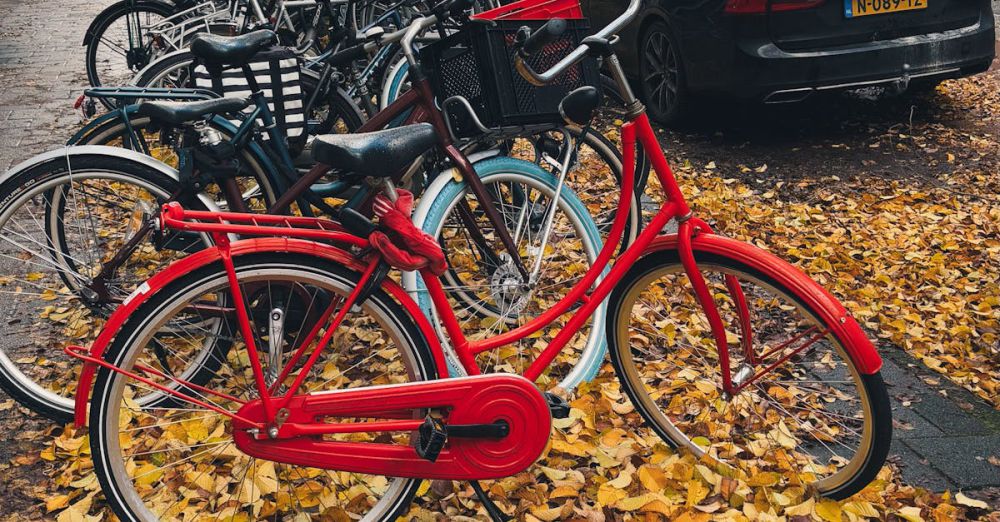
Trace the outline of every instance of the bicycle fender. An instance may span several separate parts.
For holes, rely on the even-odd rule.
[[[178,55],[187,55],[194,61],[194,57],[189,50],[182,49],[180,50],[174,51],[161,56],[151,62],[145,67],[133,75],[129,82],[129,85],[141,87],[147,87],[145,86],[137,85],[137,80],[148,70],[152,67],[156,66],[160,60],[163,60]]]
[[[4,183],[25,171],[41,164],[63,158],[93,156],[111,156],[126,162],[133,162],[159,171],[164,175],[179,182],[179,174],[177,170],[149,156],[127,149],[115,147],[92,145],[84,146],[69,146],[39,154],[13,167],[0,177],[0,184]],[[200,192],[199,199],[206,209],[213,211],[219,211],[220,209],[213,199]]]
[[[115,119],[120,118],[118,111],[109,111],[89,121],[72,136],[66,143],[67,146],[73,146],[80,142],[83,138],[95,130],[108,121]]]
[[[832,326],[833,332],[842,343],[862,374],[868,375],[877,373],[882,365],[882,360],[875,347],[857,322],[835,297],[824,288],[793,265],[764,250],[747,243],[711,234],[700,234],[691,240],[694,251],[720,255],[738,261],[776,280],[818,313],[823,321]],[[643,256],[669,250],[677,250],[679,240],[676,234],[658,236],[643,252]]]
[[[221,260],[222,254],[218,247],[213,247],[194,253],[171,264],[144,283],[129,295],[108,319],[103,329],[89,350],[89,356],[103,359],[104,353],[129,318],[140,306],[175,279],[180,276]],[[234,241],[230,246],[231,257],[270,252],[294,253],[329,260],[361,273],[366,268],[354,255],[335,246],[297,239],[271,237]],[[415,322],[427,341],[440,378],[448,377],[447,367],[442,350],[433,328],[419,307],[399,285],[389,278],[382,282],[382,289],[401,304]],[[87,407],[93,382],[98,366],[90,363],[85,363],[81,371],[76,392],[74,420],[78,427],[85,426],[87,421]]]

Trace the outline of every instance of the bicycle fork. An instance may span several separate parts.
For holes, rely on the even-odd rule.
[[[750,305],[739,281],[735,276],[723,275],[727,293],[731,300],[740,334],[741,363],[734,372],[726,328],[712,293],[694,258],[692,240],[699,234],[713,234],[711,228],[702,220],[690,217],[679,225],[678,236],[678,251],[686,274],[692,285],[697,299],[709,322],[718,354],[722,380],[723,396],[729,399],[773,369],[804,351],[830,333],[815,326],[774,347],[769,347],[761,354],[754,348],[754,334],[752,330]],[[768,360],[774,355],[779,356],[772,362]]]

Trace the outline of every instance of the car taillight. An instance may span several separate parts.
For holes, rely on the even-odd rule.
[[[813,8],[823,4],[826,0],[727,0],[723,11],[728,14],[758,14],[768,12],[768,9],[773,12],[800,10]]]

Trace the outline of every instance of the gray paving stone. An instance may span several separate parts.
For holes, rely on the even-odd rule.
[[[903,442],[896,440],[892,444],[890,460],[899,467],[908,484],[921,487],[936,492],[941,492],[947,490],[954,489],[955,485],[941,472],[931,466],[930,461],[921,456]]]
[[[894,429],[893,434],[895,439],[905,439],[935,437],[941,437],[946,435],[943,431],[912,409],[901,405],[898,401],[893,401],[893,413]]]
[[[12,164],[25,160],[35,153],[59,146],[80,126],[78,120],[69,118],[72,114],[72,102],[86,85],[82,40],[87,24],[80,22],[89,20],[115,0],[100,0],[82,3],[75,0],[50,0],[44,3],[46,16],[38,16],[38,3],[19,0],[0,0],[0,31],[3,35],[0,45],[0,122],[0,169],[6,170]]]
[[[0,151],[15,151],[19,143],[22,138],[19,134],[10,132],[3,132],[0,136]]]
[[[900,355],[889,352],[897,349],[889,346],[888,348],[880,348],[880,352],[883,357],[882,376],[890,390],[890,394],[902,389],[915,391],[919,391],[927,388],[927,384],[919,378],[915,372],[901,361],[897,359]],[[914,360],[906,356],[907,359]]]
[[[968,488],[1000,485],[1000,468],[990,465],[984,453],[988,450],[997,451],[994,445],[1000,437],[1000,414],[967,391],[952,384],[944,377],[927,369],[915,359],[901,351],[890,346],[883,346],[879,348],[884,360],[882,373],[888,387],[894,418],[893,446],[890,455],[901,468],[904,481],[936,491],[959,488]]]
[[[955,402],[935,393],[928,393],[921,396],[920,401],[913,404],[912,409],[928,420],[948,435],[960,436],[981,435],[989,435],[992,431],[978,419],[970,415],[960,408]]]
[[[982,436],[927,438],[905,440],[902,443],[927,460],[931,466],[940,471],[952,481],[958,488],[979,488],[1000,485],[1000,468],[988,462],[990,456],[1000,458],[1000,435]]]

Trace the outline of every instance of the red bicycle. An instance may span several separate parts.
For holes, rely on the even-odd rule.
[[[541,75],[519,59],[518,70],[533,83],[547,83],[587,55],[601,56],[627,99],[628,118],[621,130],[625,165],[619,214],[598,259],[562,301],[529,322],[495,337],[467,340],[439,278],[443,272],[441,248],[409,223],[407,201],[388,185],[377,204],[379,225],[359,216],[340,225],[321,219],[191,211],[172,204],[163,209],[160,226],[212,234],[217,245],[178,261],[140,287],[110,319],[92,349],[67,349],[86,361],[77,395],[77,422],[85,422],[88,397],[91,446],[96,470],[109,503],[122,520],[319,517],[389,520],[405,512],[422,479],[480,480],[512,475],[529,467],[542,453],[550,433],[550,416],[565,415],[565,403],[533,385],[607,298],[610,359],[626,393],[649,425],[666,443],[729,466],[737,476],[773,472],[776,483],[810,488],[833,499],[852,495],[871,481],[885,460],[891,436],[891,415],[877,352],[853,318],[830,294],[789,264],[753,246],[715,235],[688,207],[640,103],[632,93],[612,48],[614,36],[636,15],[641,0],[632,0],[626,12]],[[665,197],[661,207],[631,247],[610,264],[625,226],[637,145],[648,153]],[[469,377],[449,378],[444,348],[417,304],[388,275],[390,264],[418,268],[453,349]],[[572,316],[522,375],[480,373],[481,358],[534,335],[566,315]],[[214,378],[199,386],[167,370],[202,364],[195,357],[216,356],[202,344],[223,334],[233,343]],[[560,112],[575,124],[587,124],[601,98],[585,87],[564,98]],[[552,22],[522,42],[524,58],[558,32]],[[670,220],[678,222],[677,234],[662,233]],[[230,243],[229,234],[259,237]],[[433,17],[414,21],[414,27],[434,24]],[[391,148],[363,154],[394,154]]]

